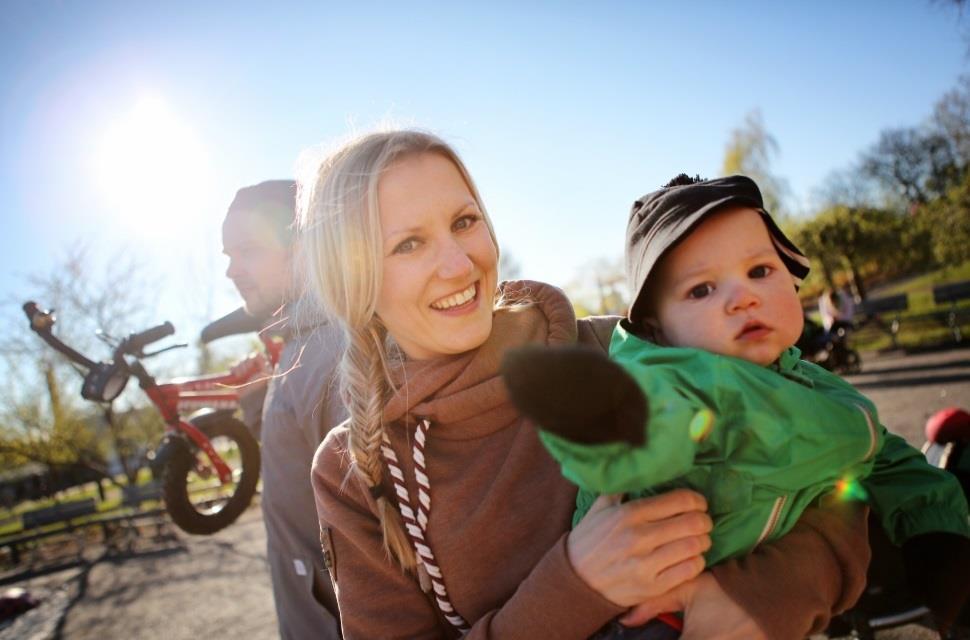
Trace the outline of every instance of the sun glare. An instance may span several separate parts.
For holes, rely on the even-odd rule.
[[[206,189],[210,182],[209,169],[204,149],[192,132],[158,96],[144,96],[138,100],[129,112],[120,116],[99,136],[94,156],[95,171],[106,203],[112,212],[112,218],[141,234],[159,234],[169,236],[185,231],[184,227],[198,220]]]

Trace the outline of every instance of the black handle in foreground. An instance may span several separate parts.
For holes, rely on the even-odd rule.
[[[255,317],[246,312],[244,307],[240,307],[224,316],[213,321],[204,327],[200,337],[202,342],[206,344],[220,338],[232,335],[261,331],[268,318]]]

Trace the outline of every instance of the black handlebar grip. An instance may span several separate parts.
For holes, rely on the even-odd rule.
[[[259,331],[263,326],[266,319],[253,316],[246,312],[245,308],[241,307],[210,323],[202,330],[200,338],[203,343],[208,343],[220,338],[228,336]]]
[[[132,353],[139,353],[146,346],[152,343],[174,334],[175,329],[171,322],[166,322],[142,332],[130,335],[126,341],[127,350]]]

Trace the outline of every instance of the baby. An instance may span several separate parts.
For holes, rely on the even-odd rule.
[[[663,188],[635,202],[627,232],[626,273],[635,294],[628,316],[614,331],[607,360],[601,353],[579,349],[524,349],[508,355],[504,372],[515,404],[541,426],[541,438],[568,478],[580,487],[574,523],[583,517],[599,494],[623,493],[632,499],[686,486],[705,495],[714,524],[711,549],[704,555],[709,566],[787,533],[805,509],[836,488],[841,497],[869,502],[894,544],[931,532],[969,538],[966,499],[952,476],[927,464],[920,453],[880,426],[874,405],[841,378],[803,360],[794,345],[802,330],[803,313],[796,289],[808,271],[808,260],[769,217],[756,184],[744,175],[704,181],[681,175]]]

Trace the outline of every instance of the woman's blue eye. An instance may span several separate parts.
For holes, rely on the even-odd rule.
[[[454,231],[458,231],[470,228],[472,226],[480,219],[480,216],[472,214],[468,214],[460,217],[454,221],[452,227]]]
[[[409,253],[413,251],[417,248],[418,241],[413,238],[409,238],[396,245],[392,252],[394,254]]]
[[[709,295],[713,291],[713,287],[709,282],[692,287],[688,292],[688,298],[693,299],[700,299]]]
[[[765,265],[759,265],[749,270],[749,277],[758,279],[767,277],[772,271],[772,267]]]

